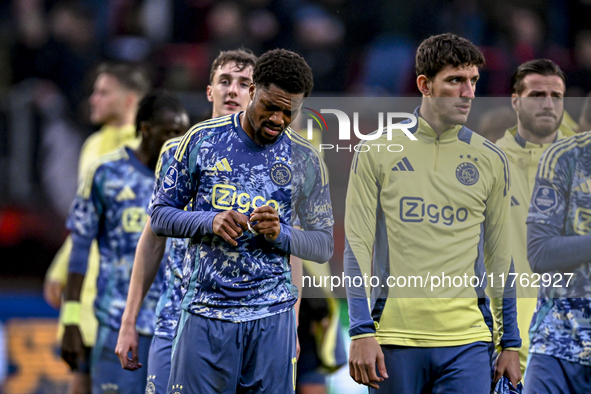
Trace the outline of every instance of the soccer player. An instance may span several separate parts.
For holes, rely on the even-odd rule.
[[[510,273],[511,259],[508,222],[509,198],[509,171],[506,157],[499,148],[462,125],[467,121],[479,76],[479,68],[485,62],[482,53],[467,39],[448,33],[430,37],[422,42],[416,53],[417,86],[423,96],[421,106],[414,111],[418,122],[409,129],[418,140],[413,141],[405,136],[391,136],[405,148],[401,153],[372,150],[356,154],[352,164],[346,200],[345,230],[346,242],[344,261],[346,275],[351,278],[375,275],[382,281],[370,298],[365,288],[347,284],[351,342],[349,365],[353,380],[369,386],[371,393],[414,393],[433,392],[487,394],[491,391],[491,362],[493,318],[483,283],[455,288],[450,286],[440,294],[419,287],[407,292],[401,287],[388,287],[386,277],[425,277],[432,275],[482,276],[494,273],[492,308],[503,335],[500,342],[503,349],[496,363],[495,380],[506,373],[514,385],[521,379],[517,349],[521,343],[516,325],[514,297],[503,300],[503,289],[497,276]],[[388,133],[383,133],[374,143],[387,142]]]
[[[157,323],[152,343],[149,350],[147,392],[161,394],[165,393],[170,372],[172,343],[180,312],[180,302],[182,297],[181,286],[183,275],[183,261],[189,240],[173,238],[171,250],[167,260],[164,283],[157,310]],[[138,339],[136,327],[137,319],[141,304],[156,276],[166,245],[166,238],[155,236],[148,221],[138,244],[131,279],[128,297],[117,344],[116,352],[123,368],[134,370],[138,368]],[[213,103],[212,118],[232,114],[246,109],[250,100],[249,89],[252,82],[252,73],[257,58],[250,52],[241,49],[221,52],[211,65],[210,84],[207,89],[207,97]],[[154,194],[158,191],[162,180],[171,162],[182,137],[165,142],[157,167]],[[131,350],[131,358],[127,357]]]
[[[243,113],[213,119],[194,126],[183,138],[158,192],[151,219],[152,229],[159,235],[191,238],[186,258],[191,260],[190,282],[182,303],[182,310],[174,345],[168,392],[230,393],[243,392],[272,393],[293,393],[295,389],[296,331],[293,308],[296,298],[292,292],[289,255],[320,262],[329,260],[333,247],[332,229],[333,219],[325,168],[315,149],[288,127],[313,87],[312,72],[303,58],[290,51],[279,49],[264,53],[256,63],[249,93],[252,101]],[[304,231],[290,227],[296,215]],[[190,211],[182,210],[191,200],[195,201]]]
[[[528,255],[532,271],[540,276],[538,302],[530,330],[530,352],[525,380],[525,393],[591,393],[591,298],[589,280],[591,273],[591,134],[586,132],[557,142],[545,151],[539,165],[527,220]]]
[[[137,131],[142,137],[141,145],[135,150],[125,147],[104,156],[92,165],[80,185],[67,224],[72,233],[73,245],[65,294],[64,317],[65,330],[62,345],[62,357],[73,368],[78,367],[83,345],[79,329],[80,317],[80,292],[87,268],[88,255],[92,241],[96,239],[99,245],[100,259],[95,310],[99,325],[96,343],[91,358],[92,393],[97,393],[110,390],[117,393],[144,393],[146,374],[124,371],[119,366],[119,360],[113,352],[125,303],[136,246],[148,215],[146,213],[154,183],[154,171],[161,147],[166,140],[184,133],[188,127],[188,115],[176,97],[167,92],[155,91],[147,95],[140,103],[136,120]],[[140,356],[140,362],[145,363],[149,344],[152,338],[156,321],[155,312],[156,302],[160,294],[160,281],[155,281],[139,313],[137,328],[144,351]]]
[[[497,144],[508,157],[511,176],[511,247],[516,273],[527,275],[530,284],[534,281],[527,257],[527,231],[526,222],[538,165],[543,153],[553,142],[565,138],[560,128],[564,111],[565,76],[557,64],[548,59],[537,59],[521,64],[511,78],[512,105],[517,115],[517,125],[506,131],[504,137],[498,140]],[[522,373],[525,372],[529,346],[529,328],[536,304],[537,296],[537,288],[530,286],[521,286],[522,281],[518,279],[516,292],[517,298],[517,319],[522,342],[519,354]]]
[[[301,351],[299,351],[296,378],[296,394],[327,394],[326,377],[329,373],[336,371],[346,364],[347,358],[344,340],[341,330],[340,317],[341,304],[338,299],[330,289],[324,288],[319,292],[310,292],[302,287],[302,282],[297,280],[304,274],[325,278],[331,275],[330,264],[319,264],[292,256],[291,260],[292,268],[292,277],[299,290],[299,299],[295,306],[298,322],[298,342],[301,346]],[[289,127],[305,139],[309,131],[301,126],[302,120],[302,112]],[[317,150],[322,143],[322,134],[320,129],[313,129],[312,138],[307,138]],[[298,277],[296,272],[298,268],[301,263],[302,274]],[[320,155],[323,159],[323,152],[319,151]]]
[[[141,67],[125,63],[103,63],[97,68],[93,91],[89,99],[92,123],[102,125],[101,129],[90,136],[85,142],[80,153],[78,172],[80,178],[86,173],[91,164],[101,156],[124,145],[135,147],[139,144],[134,123],[139,102],[149,89],[150,83],[146,74]],[[93,305],[96,294],[96,278],[98,273],[99,255],[97,243],[93,242],[89,256],[89,267],[81,295],[81,323],[80,327],[87,356],[95,342],[98,323],[94,315]],[[71,237],[68,237],[61,249],[57,253],[46,275],[44,286],[44,295],[49,304],[57,308],[60,306],[63,290],[67,279],[69,258],[72,246]],[[88,370],[76,370],[70,390],[72,394],[90,393],[90,379]],[[60,318],[59,337],[63,332],[63,312]],[[81,366],[88,366],[88,359]]]
[[[578,127],[575,133],[580,133],[585,132],[591,130],[591,92],[584,100],[578,122]]]

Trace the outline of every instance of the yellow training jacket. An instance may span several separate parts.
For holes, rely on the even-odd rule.
[[[365,141],[353,159],[347,192],[345,222],[346,244],[344,259],[345,275],[353,280],[376,276],[370,287],[361,287],[346,282],[349,304],[351,337],[375,336],[380,344],[426,347],[456,346],[481,341],[492,342],[493,316],[502,334],[501,342],[502,348],[515,348],[521,346],[516,321],[515,300],[501,284],[501,280],[510,272],[512,266],[509,240],[510,176],[507,158],[499,148],[467,128],[459,125],[448,130],[438,137],[416,109],[418,124],[409,129],[418,140],[412,141],[404,135],[388,137],[386,132],[377,140]],[[486,297],[485,288],[490,285],[489,275],[493,279],[492,302]],[[403,145],[403,150],[397,153],[394,144]],[[434,276],[440,279],[439,287],[431,288],[436,282]],[[473,281],[462,280],[465,275]],[[378,152],[377,144],[383,144]]]

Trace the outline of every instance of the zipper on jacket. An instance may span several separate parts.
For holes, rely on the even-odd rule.
[[[438,171],[439,149],[440,139],[440,138],[441,137],[437,136],[435,142],[436,151],[435,154],[435,161],[434,170],[437,171]]]

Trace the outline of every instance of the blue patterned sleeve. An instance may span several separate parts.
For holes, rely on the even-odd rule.
[[[314,230],[330,230],[332,235],[332,227],[334,223],[327,170],[321,158],[316,154],[309,157],[306,164],[303,192],[301,200],[297,202],[297,216],[300,220],[302,229],[307,231]]]
[[[199,167],[197,161],[197,155],[199,148],[198,136],[189,133],[181,142],[175,154],[175,158],[166,171],[152,206],[151,221],[152,229],[157,235],[181,238],[188,238],[213,233],[213,218],[217,212],[209,212],[197,211],[189,212],[182,210],[195,195],[199,184]]]
[[[163,146],[160,153],[158,161],[156,165],[155,174],[155,178],[154,187],[147,213],[151,216],[155,202],[156,201],[161,184],[167,173],[168,169],[174,160],[174,156],[179,143],[182,138],[178,137],[167,141]]]
[[[72,250],[70,255],[70,259],[68,267],[68,273],[86,274],[88,264],[88,260],[92,243],[92,239],[87,238],[74,233],[72,236]]]
[[[71,232],[73,242],[73,246],[68,271],[74,273],[85,274],[87,268],[89,251],[92,241],[97,237],[99,230],[100,218],[103,212],[103,207],[102,200],[100,196],[100,181],[102,172],[100,168],[96,171],[89,171],[81,184],[71,208],[67,221],[66,226]]]
[[[567,199],[569,185],[569,181],[571,177],[568,160],[568,155],[563,155],[556,159],[553,150],[549,155],[545,154],[540,162],[536,178],[534,189],[527,219],[527,224],[535,223],[552,226],[560,231],[563,229],[564,221],[566,217]]]
[[[293,156],[294,161],[302,160],[304,165],[294,167],[301,168],[293,177],[302,182],[301,195],[293,203],[295,207],[295,218],[304,231],[292,228],[289,229],[289,249],[284,251],[303,259],[323,263],[327,261],[332,257],[334,245],[332,228],[334,223],[327,172],[322,160],[314,150],[309,152],[296,152]],[[282,224],[282,233],[288,234],[284,229]]]
[[[539,166],[527,220],[528,226],[528,257],[532,271],[539,273],[562,269],[588,261],[583,256],[591,255],[591,236],[569,236],[564,233],[564,225],[567,215],[567,201],[572,177],[571,168],[571,156],[567,153],[557,154],[556,150],[551,150],[544,155]]]

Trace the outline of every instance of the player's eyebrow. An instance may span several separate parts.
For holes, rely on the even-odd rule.
[[[265,106],[268,110],[276,111],[277,110],[285,112],[285,111],[292,112],[290,106],[288,107],[284,105],[284,104],[280,102],[270,101],[262,99],[261,101]]]
[[[219,78],[220,80],[225,78],[226,79],[234,79],[233,75],[229,73],[223,73],[219,75]],[[245,76],[241,76],[237,78],[237,79],[242,82],[243,81],[251,82],[252,80],[252,78],[244,77]]]
[[[473,80],[471,79],[476,79],[478,80],[480,76],[479,74],[469,77],[459,74],[452,74],[445,78],[446,81],[449,81],[455,79],[459,79],[463,80],[468,79]]]
[[[227,73],[223,73],[219,75],[219,78],[220,80],[224,78],[229,79],[233,78],[232,77],[231,74]]]
[[[532,90],[528,93],[528,97],[529,96],[537,95],[543,93],[547,93],[547,92],[546,90]],[[551,95],[556,95],[563,96],[564,94],[563,92],[555,90],[553,90],[549,92],[548,93]]]

